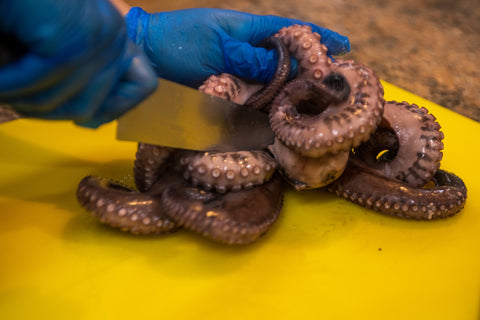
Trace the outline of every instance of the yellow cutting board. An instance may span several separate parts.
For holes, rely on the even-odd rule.
[[[465,209],[453,218],[429,222],[401,220],[364,209],[324,191],[287,192],[281,216],[266,236],[249,247],[230,247],[214,243],[184,231],[167,236],[149,237],[132,236],[101,225],[76,203],[75,193],[78,182],[86,175],[95,174],[131,183],[132,167],[136,144],[114,141],[115,125],[107,125],[96,131],[77,127],[69,123],[28,120],[17,120],[0,126],[0,319],[330,319],[480,319],[480,186],[478,170],[479,157],[480,124],[384,82],[387,99],[404,100],[427,107],[437,117],[445,135],[442,168],[462,176],[468,188],[469,195]]]

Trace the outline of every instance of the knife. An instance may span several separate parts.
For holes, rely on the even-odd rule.
[[[117,121],[117,139],[133,141],[184,149],[208,151],[227,151],[261,149],[265,148],[273,142],[274,135],[270,127],[267,114],[232,102],[218,97],[212,96],[191,88],[163,79],[159,79],[159,85],[155,92],[140,104],[122,116]]]

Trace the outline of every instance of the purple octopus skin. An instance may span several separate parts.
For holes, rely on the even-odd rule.
[[[331,103],[319,107],[319,112],[303,112],[302,105],[313,100],[313,103],[322,97],[315,97],[315,85],[307,86],[306,82],[299,82],[306,85],[304,90],[300,89],[300,84],[295,84],[290,91],[288,87],[274,100],[270,115],[270,124],[276,136],[284,145],[305,156],[314,157],[320,157],[330,153],[345,152],[367,140],[374,131],[381,119],[384,107],[383,88],[378,79],[371,69],[352,61],[337,61],[330,65],[331,74],[342,75],[350,87],[349,95],[342,101]],[[328,76],[324,79],[328,81]]]
[[[266,232],[269,227],[277,220],[283,202],[282,183],[277,175],[266,183],[251,189],[221,194],[194,187],[178,182],[169,187],[163,194],[162,198],[165,211],[175,223],[215,241],[228,244],[248,244],[253,242]]]
[[[222,152],[203,152],[187,153],[180,157],[180,164],[185,166],[184,172],[184,176],[187,180],[191,180],[194,185],[199,186],[207,190],[215,189],[218,193],[224,193],[228,191],[238,191],[260,185],[269,180],[275,171],[277,166],[276,161],[264,151],[254,151]]]
[[[77,190],[77,198],[80,204],[98,218],[100,222],[123,231],[138,235],[156,235],[174,232],[182,227],[194,231],[218,242],[233,244],[249,244],[265,233],[270,226],[275,222],[280,212],[283,197],[281,180],[277,177],[259,186],[237,192],[232,192],[221,194],[198,188],[190,184],[182,178],[180,173],[173,173],[169,171],[160,176],[147,192],[138,192],[107,179],[91,176],[85,177],[80,183]]]
[[[172,169],[183,172],[184,179],[191,181],[196,186],[201,186],[207,190],[215,189],[217,192],[224,193],[228,191],[237,191],[259,185],[269,180],[276,169],[278,163],[267,153],[262,151],[214,152],[200,152],[180,150],[143,143],[139,143],[137,150],[134,166],[135,182],[138,190],[142,192],[148,191],[166,169]]]
[[[412,187],[404,182],[387,177],[381,172],[368,166],[362,161],[352,155],[347,166],[341,177],[328,186],[328,190],[361,206],[370,209],[389,215],[420,220],[427,220],[448,217],[460,211],[464,206],[467,195],[467,188],[461,179],[455,175],[439,169],[433,177],[432,181],[436,187]]]
[[[250,108],[261,110],[265,109],[273,99],[279,92],[289,76],[291,65],[291,61],[289,52],[281,39],[275,36],[271,36],[263,40],[260,44],[260,46],[270,49],[275,49],[278,56],[277,68],[274,75],[268,84],[263,87],[259,92],[257,92],[245,101],[244,105]]]
[[[382,121],[370,140],[355,149],[355,154],[369,166],[381,171],[388,177],[403,181],[414,187],[421,187],[431,179],[439,168],[442,157],[443,141],[443,134],[440,130],[440,126],[433,115],[429,114],[426,108],[404,102],[399,103],[391,101],[386,103]],[[379,152],[386,151],[379,157]]]
[[[77,198],[80,204],[98,218],[100,222],[133,234],[154,235],[168,233],[175,231],[179,227],[165,215],[161,202],[161,195],[166,187],[170,185],[175,179],[171,177],[164,177],[156,183],[154,188],[148,193],[140,193],[107,179],[93,176],[86,176],[79,184],[77,191]]]
[[[0,105],[0,124],[3,123],[18,119],[22,117],[22,115],[21,115],[14,110],[13,108],[8,105]]]
[[[173,152],[172,148],[165,147],[143,143],[139,143],[134,164],[134,176],[137,189],[142,192],[148,191],[159,178],[166,169],[168,165],[168,161],[167,161]]]
[[[270,151],[274,154],[278,162],[278,166],[280,171],[288,182],[298,191],[317,188],[325,186],[338,178],[343,172],[348,160],[349,152],[341,152],[316,158],[303,156],[286,147],[276,138],[274,144],[268,147]]]
[[[219,75],[213,75],[206,79],[202,85],[198,89],[199,91],[231,101],[241,105],[244,105],[247,100],[257,93],[263,88],[263,84],[257,83],[249,83],[233,75],[223,73]]]
[[[376,75],[370,68],[354,62],[338,60],[334,62],[327,55],[328,48],[320,42],[321,36],[308,26],[293,25],[280,30],[275,36],[280,38],[285,43],[287,48],[298,62],[298,73],[294,79],[299,80],[306,80],[320,86],[329,85],[333,75],[338,76],[349,88],[348,95],[338,101],[320,106],[315,114],[303,113],[296,108],[295,103],[305,102],[313,98],[305,92],[315,92],[310,86],[302,90],[300,86],[307,83],[292,84],[291,91],[286,88],[280,93],[274,101],[270,112],[270,122],[276,136],[284,145],[305,156],[314,157],[319,157],[329,153],[345,152],[367,140],[376,127],[381,118],[383,111],[383,88]]]
[[[319,81],[323,79],[325,75],[330,73],[330,67],[332,60],[327,54],[328,48],[320,42],[321,37],[317,32],[312,32],[312,28],[310,26],[302,25],[295,25],[282,28],[275,36],[282,40],[287,49],[298,62],[298,71],[295,77],[297,79],[305,79],[315,81]]]

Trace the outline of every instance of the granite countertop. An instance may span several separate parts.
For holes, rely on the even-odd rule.
[[[156,0],[127,0],[130,4],[140,6],[149,11],[162,11],[193,7],[210,7],[234,9],[259,14],[272,14],[290,17],[312,22],[339,32],[349,37],[352,45],[352,52],[341,58],[350,58],[363,63],[373,68],[380,78],[480,122],[480,74],[478,61],[480,49],[480,3],[476,0],[405,0],[401,1],[385,0],[297,0],[293,1],[253,0],[177,0],[172,2]]]

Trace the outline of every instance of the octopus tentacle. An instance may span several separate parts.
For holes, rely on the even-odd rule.
[[[265,152],[260,151],[250,151],[228,152],[221,153],[215,152],[194,153],[193,155],[185,155],[179,161],[186,166],[184,177],[191,180],[194,185],[199,185],[208,190],[214,189],[218,192],[223,193],[227,191],[238,191],[245,188],[250,188],[268,181],[276,170],[277,165],[275,160]]]
[[[136,157],[134,163],[134,178],[137,189],[142,192],[148,191],[164,171],[166,167],[167,161],[174,149],[160,146],[143,143],[139,143],[137,148]]]
[[[163,194],[162,201],[168,215],[175,223],[204,236],[219,242],[231,244],[247,244],[251,243],[261,236],[276,220],[281,209],[283,196],[281,180],[277,176],[265,184],[251,189],[222,194],[215,193],[177,183],[168,188]]]
[[[406,102],[398,103],[394,101],[386,102],[382,121],[377,131],[373,134],[371,139],[355,149],[355,154],[371,167],[379,170],[389,177],[401,180],[412,186],[419,187],[430,181],[439,167],[442,157],[443,141],[443,134],[440,130],[440,126],[433,115],[429,114],[428,110]],[[379,152],[389,150],[379,157]]]
[[[295,79],[321,80],[326,75],[330,73],[330,65],[333,61],[327,55],[328,48],[320,42],[321,37],[317,32],[312,32],[312,28],[310,26],[300,25],[292,25],[294,26],[284,27],[274,36],[280,38],[294,58],[298,61],[298,72]]]
[[[23,116],[18,113],[11,107],[8,105],[0,105],[0,124],[6,122],[21,118]]]
[[[259,91],[251,96],[244,104],[249,107],[259,110],[263,110],[271,102],[281,89],[283,85],[286,81],[290,71],[291,64],[290,55],[284,43],[279,38],[272,36],[263,40],[260,44],[260,46],[270,49],[275,49],[278,56],[277,68],[274,75],[268,84]]]
[[[364,207],[390,215],[420,220],[421,219],[427,220],[448,217],[460,211],[464,206],[467,195],[467,190],[463,181],[455,175],[439,169],[433,177],[432,181],[436,186],[423,188],[410,186],[404,182],[387,177],[381,172],[368,166],[353,155],[341,177],[328,186],[328,190]]]
[[[219,75],[213,75],[206,79],[202,85],[197,89],[200,91],[215,96],[243,105],[249,99],[263,88],[263,84],[247,82],[230,74],[224,73]]]
[[[83,206],[103,223],[130,233],[148,235],[168,233],[173,231],[178,228],[176,224],[164,214],[159,194],[151,194],[135,192],[128,188],[107,179],[91,176],[86,176],[79,184],[77,191],[77,198],[80,204]],[[166,185],[161,188],[165,189]]]
[[[275,100],[270,113],[270,120],[271,126],[277,138],[281,140],[283,144],[301,154],[310,157],[319,157],[329,153],[334,153],[348,150],[367,140],[380,122],[384,104],[383,93],[383,88],[378,79],[371,69],[352,61],[337,61],[330,66],[331,72],[342,75],[347,81],[351,89],[347,99],[339,103],[334,102],[325,106],[316,85],[308,81],[291,83],[291,86],[287,86]],[[318,105],[313,113],[310,108],[305,111],[304,105]]]
[[[339,177],[343,172],[348,160],[349,152],[339,152],[335,154],[329,154],[322,157],[307,157],[299,154],[286,147],[276,138],[273,144],[268,148],[274,156],[278,163],[280,171],[290,184],[297,190],[312,189],[322,187],[327,185]]]

